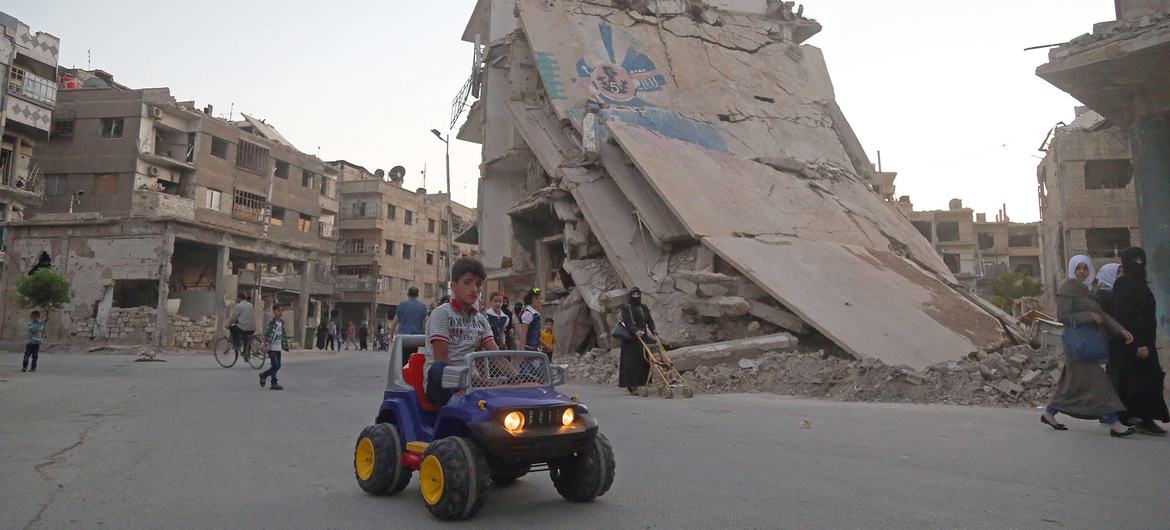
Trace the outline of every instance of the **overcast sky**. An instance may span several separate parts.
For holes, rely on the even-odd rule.
[[[408,187],[421,186],[424,163],[430,191],[444,190],[443,145],[428,132],[432,128],[447,130],[453,97],[471,72],[471,46],[459,40],[475,0],[309,2],[300,0],[174,2],[167,0],[105,2],[54,0],[11,3],[1,9],[31,25],[33,31],[46,31],[62,38],[61,65],[91,66],[111,72],[119,83],[138,88],[167,86],[177,99],[214,105],[217,116],[243,112],[266,119],[302,150],[329,160],[343,158],[371,169],[406,166]],[[917,209],[943,209],[953,196],[991,217],[1004,201],[1013,221],[1038,220],[1035,172],[1037,148],[1055,122],[1071,120],[1076,101],[1033,75],[1036,66],[1047,61],[1046,50],[1023,52],[1027,46],[1063,42],[1090,30],[1093,23],[1113,19],[1113,2],[1106,0],[1020,0],[1012,2],[959,2],[931,0],[806,0],[805,14],[820,21],[825,29],[808,43],[823,48],[842,108],[872,158],[881,149],[884,170],[898,172],[897,193],[911,195]],[[474,204],[480,146],[452,140],[453,191],[457,201]]]

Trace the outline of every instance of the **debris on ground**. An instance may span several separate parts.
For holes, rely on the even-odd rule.
[[[923,370],[887,365],[875,359],[855,360],[821,350],[772,351],[753,359],[742,359],[736,362],[699,366],[683,374],[698,393],[765,392],[794,396],[849,401],[928,403],[971,405],[1035,405],[1046,403],[1053,391],[1060,373],[1062,355],[1059,349],[1037,350],[1027,345],[1008,346],[1001,352],[977,352],[962,360],[937,363]],[[610,386],[617,386],[618,353],[595,349],[573,359],[569,369],[571,380]]]

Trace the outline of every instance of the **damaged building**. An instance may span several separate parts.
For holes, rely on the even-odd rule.
[[[477,97],[458,138],[483,144],[477,225],[480,252],[494,282],[516,299],[525,286],[545,287],[562,296],[545,310],[557,320],[558,351],[571,352],[592,346],[607,347],[614,313],[628,287],[639,286],[653,309],[662,338],[673,347],[749,338],[770,338],[790,346],[796,337],[822,335],[851,355],[916,368],[1003,346],[1011,340],[1006,316],[961,287],[951,270],[907,218],[885,204],[871,185],[874,169],[836,102],[822,51],[804,43],[822,28],[792,3],[769,0],[616,1],[479,0],[462,37],[475,45],[475,64],[466,93]]]
[[[27,206],[39,204],[43,182],[40,169],[34,159],[36,147],[47,141],[50,134],[53,110],[56,104],[59,38],[44,32],[31,32],[28,25],[0,11],[0,68],[4,69],[7,89],[0,93],[0,212],[0,222],[22,219]],[[0,245],[6,240],[0,235]]]
[[[27,272],[44,251],[72,284],[72,303],[52,315],[49,332],[58,337],[92,338],[198,347],[225,328],[226,309],[239,291],[253,294],[258,313],[273,300],[287,305],[286,324],[297,338],[329,309],[333,293],[332,264],[338,208],[336,171],[314,156],[299,151],[267,122],[245,115],[237,122],[215,117],[211,106],[196,110],[194,102],[177,102],[166,88],[129,89],[102,71],[63,70],[51,141],[38,147],[37,162],[44,173],[44,203],[24,220],[9,222],[8,269]],[[3,296],[4,338],[19,337],[24,333],[10,296]],[[5,275],[3,289],[10,294],[23,272]]]

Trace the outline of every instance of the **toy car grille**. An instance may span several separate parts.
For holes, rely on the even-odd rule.
[[[529,427],[541,427],[560,426],[565,409],[565,407],[548,407],[544,408],[536,408],[523,411],[525,415],[525,425]]]
[[[541,353],[540,357],[521,355],[514,355],[510,356],[498,355],[479,357],[475,358],[471,364],[471,385],[477,387],[524,386],[537,386],[547,384],[548,371],[547,362]]]

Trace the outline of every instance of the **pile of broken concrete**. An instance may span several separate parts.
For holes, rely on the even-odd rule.
[[[966,405],[1038,405],[1048,401],[1059,377],[1062,357],[1059,349],[1037,350],[1025,344],[990,353],[979,351],[961,360],[939,363],[922,370],[886,365],[876,359],[855,360],[841,354],[817,350],[791,348],[783,351],[769,351],[756,357],[742,357],[738,361],[684,366],[684,376],[699,393],[759,392],[847,401],[934,403]],[[570,380],[610,386],[617,385],[618,353],[596,349],[582,355],[559,357],[558,362],[570,361]]]

